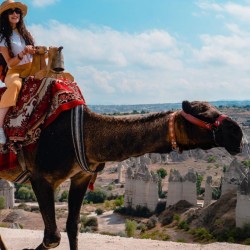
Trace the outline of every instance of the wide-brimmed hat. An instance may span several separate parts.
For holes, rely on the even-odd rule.
[[[20,2],[16,2],[13,0],[6,0],[5,2],[4,0],[0,6],[0,15],[5,11],[9,9],[12,9],[17,8],[21,9],[23,15],[24,17],[27,13],[27,6],[24,4]]]

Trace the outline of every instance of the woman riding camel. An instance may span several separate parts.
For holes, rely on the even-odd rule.
[[[24,23],[23,18],[27,13],[27,6],[20,2],[16,2],[13,0],[7,0],[1,3],[0,10],[0,46],[1,52],[8,66],[8,70],[7,74],[5,78],[5,83],[7,88],[1,98],[0,103],[0,144],[6,143],[6,139],[3,128],[4,120],[6,114],[10,106],[15,106],[22,84],[22,78],[20,78],[20,74],[30,69],[31,64],[32,56],[35,52],[34,45],[34,40],[32,36],[28,31]]]

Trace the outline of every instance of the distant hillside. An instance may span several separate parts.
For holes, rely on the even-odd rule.
[[[93,111],[99,113],[130,113],[134,111],[138,111],[139,112],[143,111],[148,112],[156,112],[168,110],[172,110],[181,109],[181,103],[165,103],[161,104],[147,104],[127,105],[88,105],[89,108]],[[250,108],[250,100],[246,100],[244,101],[219,101],[209,102],[212,104],[217,107],[223,106],[230,107],[244,107],[249,106]]]

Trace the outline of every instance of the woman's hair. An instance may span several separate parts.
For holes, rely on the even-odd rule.
[[[4,38],[6,42],[6,46],[8,47],[9,53],[11,57],[14,57],[14,55],[12,51],[10,38],[13,32],[11,25],[9,21],[8,12],[8,10],[7,10],[3,12],[0,17],[0,40],[1,42]],[[34,47],[34,40],[32,36],[28,30],[27,30],[23,20],[23,16],[21,12],[20,17],[20,19],[16,26],[17,30],[24,40],[26,45],[33,45]]]

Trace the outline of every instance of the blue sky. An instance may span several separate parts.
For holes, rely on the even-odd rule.
[[[74,77],[81,89],[86,100],[87,104],[138,104],[180,102],[184,100],[204,100],[208,101],[221,100],[250,100],[250,0],[238,0],[234,1],[220,0],[216,1],[204,0],[76,0],[23,0],[29,7],[26,23],[35,38],[37,45],[56,46],[64,46],[65,67]]]

